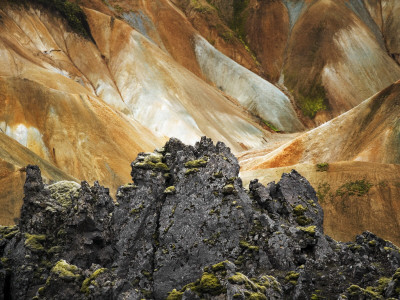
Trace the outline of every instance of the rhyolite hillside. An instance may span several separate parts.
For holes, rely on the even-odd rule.
[[[203,138],[194,146],[188,146],[176,139],[171,139],[161,148],[152,153],[140,153],[132,165],[132,182],[120,187],[117,194],[117,202],[112,201],[108,189],[97,184],[63,182],[50,185],[43,185],[40,169],[36,166],[28,166],[24,189],[25,197],[18,226],[0,227],[0,294],[2,299],[323,299],[397,299],[400,294],[400,253],[397,247],[369,232],[359,235],[354,242],[340,243],[323,234],[323,213],[314,190],[306,179],[295,171],[283,175],[278,183],[273,182],[265,186],[253,179],[247,191],[238,176],[239,166],[230,149],[220,142],[214,145],[210,139]]]

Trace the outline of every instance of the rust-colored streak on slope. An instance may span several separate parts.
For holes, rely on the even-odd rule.
[[[346,241],[354,240],[355,235],[367,230],[400,245],[400,201],[400,180],[398,175],[400,171],[400,165],[360,162],[339,162],[329,164],[329,170],[324,172],[317,172],[316,165],[302,164],[293,166],[241,172],[241,176],[245,186],[254,178],[258,178],[264,185],[272,181],[278,181],[282,173],[287,173],[294,169],[307,178],[318,193],[320,202],[324,210],[324,232],[337,240]],[[336,192],[344,185],[358,180],[363,180],[367,183],[372,185],[367,193],[363,195],[344,193]]]
[[[152,19],[156,27],[164,45],[167,50],[176,61],[198,76],[202,78],[202,73],[197,62],[191,39],[195,31],[188,20],[174,8],[170,1],[162,0],[158,0],[156,1],[144,1],[143,7]]]
[[[281,166],[288,166],[296,164],[302,156],[304,149],[301,139],[296,139],[287,146],[280,152],[270,160],[268,160],[254,167],[254,169],[258,169],[273,168]]]
[[[278,1],[253,1],[253,5],[249,6],[249,15],[246,26],[247,32],[247,37],[250,47],[256,54],[264,70],[266,79],[272,82],[277,82],[279,79],[283,65],[284,54],[287,43],[290,28],[288,12],[284,4]]]
[[[21,125],[29,130],[33,128],[39,132],[42,138],[31,138],[29,148],[41,155],[46,154],[59,168],[77,178],[91,181],[98,180],[103,184],[110,187],[114,190],[121,184],[130,181],[130,163],[140,151],[154,149],[157,139],[148,131],[137,124],[131,123],[98,99],[84,95],[69,94],[49,89],[32,81],[13,78],[0,78],[0,120],[4,120],[7,128],[18,132],[18,126]]]

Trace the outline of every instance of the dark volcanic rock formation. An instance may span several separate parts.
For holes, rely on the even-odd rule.
[[[70,182],[60,182],[49,186],[43,185],[39,168],[28,165],[24,199],[19,226],[0,228],[0,299],[166,299],[290,299],[369,299],[398,298],[400,293],[400,252],[396,246],[368,232],[359,235],[354,243],[340,243],[323,234],[323,214],[314,190],[305,178],[294,171],[283,176],[279,183],[271,183],[265,187],[256,180],[252,181],[247,192],[238,177],[239,167],[236,159],[223,143],[213,144],[210,139],[203,138],[193,147],[182,144],[179,140],[171,139],[163,148],[151,153],[141,153],[132,164],[132,183],[119,188],[116,203],[109,195],[108,190],[95,183],[92,188],[84,181],[80,186]]]

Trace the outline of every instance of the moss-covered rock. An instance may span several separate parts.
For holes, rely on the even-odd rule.
[[[46,235],[37,235],[26,233],[25,234],[25,244],[24,242],[25,247],[29,249],[33,252],[37,252],[44,251],[45,249],[42,243],[43,242],[46,240]]]
[[[81,186],[77,183],[72,181],[61,181],[59,182],[58,182],[48,186],[49,191],[50,189],[51,197],[53,198],[61,205],[66,208],[71,207],[73,203],[72,201],[73,199],[78,197]]]
[[[296,285],[298,280],[300,276],[300,274],[296,272],[292,271],[291,271],[286,274],[285,279],[286,281],[292,283],[290,284]]]
[[[148,154],[148,152],[146,155],[139,158],[137,162],[133,165],[133,167],[141,169],[154,170],[166,172],[170,171],[169,170],[168,166],[164,163],[163,162],[163,157],[161,154],[157,153],[152,153]]]
[[[305,211],[306,213],[307,209],[308,208],[306,208],[302,205],[301,204],[297,205],[293,210],[293,213],[297,216],[303,215]]]
[[[14,237],[19,231],[19,230],[18,226],[14,225],[12,226],[0,226],[0,240],[2,239],[6,239],[8,240]]]
[[[224,186],[223,189],[223,194],[227,195],[235,193],[235,188],[233,184],[228,184]]]
[[[191,168],[189,170],[188,168],[185,172],[185,175],[188,175],[193,174],[199,172],[199,169],[197,168]]]
[[[186,168],[196,168],[205,167],[207,165],[208,159],[204,157],[202,158],[197,160],[193,160],[189,161],[184,164]]]
[[[94,284],[94,282],[99,275],[103,273],[108,269],[105,268],[100,268],[95,271],[87,278],[83,281],[81,288],[81,292],[86,294],[86,295],[90,294],[89,286],[92,284]]]
[[[297,229],[302,231],[302,232],[306,233],[311,236],[314,236],[316,232],[316,226],[310,226],[306,227],[297,227]]]
[[[259,251],[259,246],[255,246],[250,244],[249,242],[242,240],[239,244],[241,248],[247,249],[251,251]]]
[[[230,262],[226,261],[228,260],[224,261],[223,261],[219,263],[212,265],[211,270],[212,268],[213,273],[214,272],[222,271],[226,269],[226,264]]]
[[[196,290],[204,294],[217,295],[221,294],[223,292],[223,288],[219,280],[214,274],[210,273],[204,272],[200,280],[200,283]]]
[[[183,292],[179,291],[178,292],[175,288],[173,291],[168,294],[167,300],[181,300],[183,295]]]
[[[176,189],[175,186],[171,186],[167,187],[164,191],[164,194],[174,194],[176,193]]]
[[[255,292],[257,293],[252,293],[247,297],[246,298],[246,299],[251,300],[267,300],[267,297],[263,294],[259,292]]]
[[[74,280],[79,278],[82,276],[79,274],[79,270],[77,266],[69,264],[65,260],[61,260],[56,263],[56,265],[51,269],[51,273],[55,274],[59,277],[65,279],[69,279]]]

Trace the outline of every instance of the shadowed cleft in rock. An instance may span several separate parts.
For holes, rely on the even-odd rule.
[[[295,171],[283,175],[278,183],[273,182],[264,186],[254,179],[247,190],[243,188],[237,160],[223,143],[213,144],[211,140],[204,137],[194,146],[188,146],[174,138],[153,153],[140,153],[132,165],[132,183],[120,187],[117,193],[117,202],[113,201],[107,189],[95,183],[92,188],[85,182],[78,184],[66,182],[48,186],[43,184],[39,168],[35,166],[28,166],[24,200],[19,225],[14,227],[0,227],[0,298],[11,299],[259,299],[334,299],[339,297],[351,299],[400,297],[400,252],[396,246],[368,232],[359,235],[354,243],[340,243],[323,234],[323,214],[314,190],[305,178]]]

